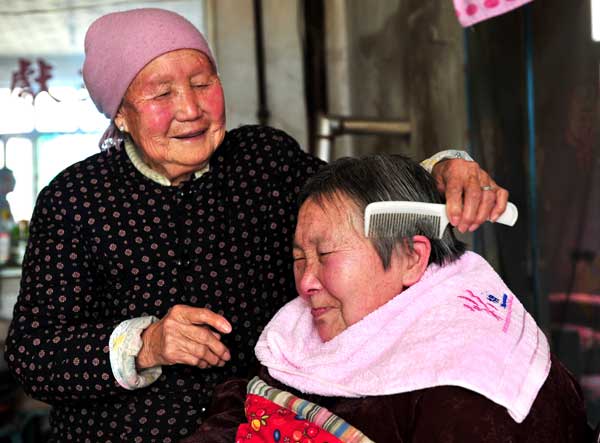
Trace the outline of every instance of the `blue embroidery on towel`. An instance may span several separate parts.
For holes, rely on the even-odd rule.
[[[502,294],[502,300],[493,294],[489,294],[485,295],[485,292],[480,293],[480,297],[466,288],[464,295],[457,296],[458,299],[462,300],[463,306],[474,313],[484,313],[492,317],[496,320],[504,322],[502,330],[505,334],[508,330],[510,326],[512,312],[512,305],[514,296],[507,295],[506,293]]]
[[[500,299],[492,294],[488,294],[487,299],[489,301],[493,303],[498,304],[500,301]],[[507,308],[508,296],[507,294],[503,294],[502,298],[502,302],[500,305],[501,307],[506,309]]]
[[[464,300],[463,306],[468,309],[472,312],[483,312],[491,316],[499,321],[503,319],[495,311],[499,310],[493,304],[486,302],[469,290],[466,290],[467,296],[461,295],[457,297]]]
[[[487,297],[488,300],[494,303],[498,303],[499,301],[499,299],[493,295],[491,294],[490,293]]]

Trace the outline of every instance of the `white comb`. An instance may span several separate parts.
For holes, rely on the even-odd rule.
[[[442,238],[444,232],[449,222],[446,211],[446,204],[440,204],[409,201],[382,201],[368,204],[365,210],[365,215],[364,220],[365,226],[365,236],[370,237],[376,232],[381,235],[389,235],[393,236],[400,232],[405,232],[407,226],[413,226],[418,222],[423,220],[428,221],[437,232],[437,238]],[[513,226],[516,222],[518,217],[518,209],[513,203],[508,202],[505,210],[495,222],[509,226]]]

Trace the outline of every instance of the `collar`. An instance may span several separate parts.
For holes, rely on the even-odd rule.
[[[149,179],[163,186],[172,186],[172,182],[168,178],[152,169],[143,161],[138,149],[131,140],[130,137],[125,137],[124,143],[127,155],[134,166],[139,172]],[[207,165],[194,173],[194,178],[197,179],[209,171],[209,165],[207,162]]]

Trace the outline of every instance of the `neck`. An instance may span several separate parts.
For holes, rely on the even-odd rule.
[[[182,174],[175,177],[171,177],[167,175],[173,186],[176,186],[184,182],[189,180],[191,178],[192,174],[191,172],[187,172],[189,173]]]
[[[206,164],[201,165],[193,168],[188,166],[167,164],[168,165],[159,164],[151,162],[144,156],[142,156],[142,161],[153,171],[165,177],[170,181],[172,185],[178,185],[190,179],[195,172],[201,170],[206,167]]]
[[[170,170],[161,167],[157,168],[153,165],[148,163],[129,138],[125,138],[125,150],[129,158],[138,171],[151,180],[164,186],[171,186],[178,185],[188,180],[194,176],[199,177],[209,170],[209,162],[207,162],[198,170],[190,170],[190,168],[179,168],[179,170]]]

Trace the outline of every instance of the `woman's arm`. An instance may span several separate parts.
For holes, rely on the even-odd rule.
[[[445,195],[449,219],[452,225],[458,228],[462,232],[473,231],[487,220],[496,220],[505,210],[509,194],[507,190],[501,187],[492,179],[488,173],[484,170],[463,151],[448,150],[439,152],[430,158],[423,161],[422,165],[431,172],[437,183],[439,191]],[[270,128],[264,128],[274,140],[278,151],[275,157],[275,166],[285,179],[289,204],[293,204],[301,188],[307,179],[316,172],[323,163],[320,159],[314,157],[302,151],[296,141],[284,132]]]
[[[112,395],[121,390],[112,374],[109,360],[108,343],[111,332],[120,321],[106,317],[102,300],[99,296],[103,284],[96,277],[92,256],[85,239],[66,213],[62,193],[56,189],[46,188],[40,193],[31,222],[29,243],[23,265],[20,293],[15,307],[7,341],[6,352],[8,364],[14,376],[31,396],[50,403],[68,400],[77,400]]]
[[[448,150],[439,152],[421,163],[427,170],[431,172],[437,183],[439,191],[445,195],[449,222],[462,232],[473,231],[486,221],[490,220],[495,221],[505,210],[509,195],[508,191],[497,184],[486,171],[481,168],[477,162],[472,160],[465,151]],[[295,198],[307,178],[315,172],[323,164],[321,160],[315,158],[301,151],[296,142],[292,138],[281,132],[283,144],[287,149],[288,156],[281,166],[287,166],[285,171],[294,171],[287,179],[290,186],[290,197]],[[291,169],[287,168],[291,164]]]

